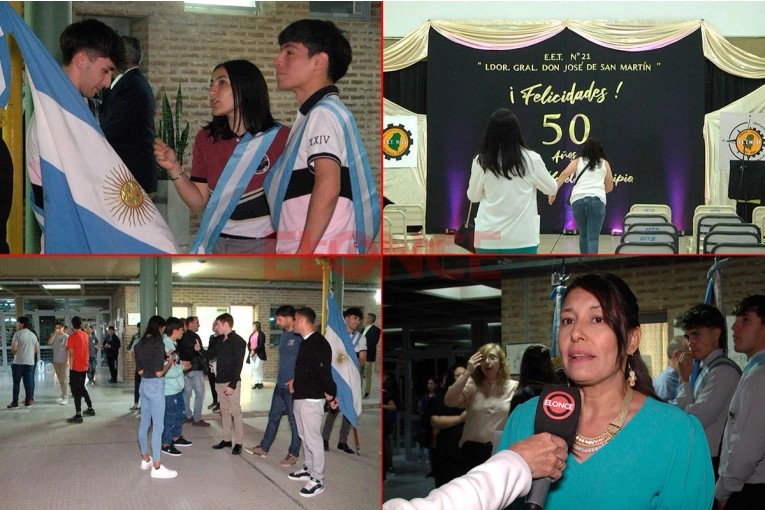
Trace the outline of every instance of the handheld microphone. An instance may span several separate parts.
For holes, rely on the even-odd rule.
[[[550,384],[545,386],[539,397],[534,424],[534,434],[546,432],[562,438],[567,444],[570,450],[575,439],[581,408],[581,397],[578,389],[563,385]],[[552,479],[549,477],[532,480],[532,486],[525,502],[524,510],[543,510],[546,499]]]

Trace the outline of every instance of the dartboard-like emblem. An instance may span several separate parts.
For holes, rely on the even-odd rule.
[[[389,160],[394,159],[399,161],[405,156],[409,154],[413,145],[412,133],[406,129],[403,125],[397,125],[389,124],[385,129],[383,133],[383,151],[385,159]]]
[[[758,123],[750,119],[748,122],[742,123],[734,127],[730,133],[723,141],[727,143],[731,155],[737,159],[761,159],[763,155],[765,127]]]
[[[156,212],[155,207],[133,176],[124,166],[124,164],[112,169],[104,180],[104,195],[107,206],[112,217],[118,222],[132,226],[143,226],[152,221]]]

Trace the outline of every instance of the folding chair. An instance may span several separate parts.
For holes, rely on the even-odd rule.
[[[726,213],[724,214],[714,214],[706,215],[702,214],[698,219],[694,218],[695,242],[695,252],[700,254],[703,243],[704,238],[714,224],[719,223],[743,223],[743,219],[735,214]]]
[[[660,204],[635,204],[631,206],[629,211],[630,213],[647,214],[662,214],[666,216],[670,222],[672,216],[671,209],[668,205]]]
[[[403,249],[408,252],[409,240],[409,236],[406,227],[406,218],[403,212],[396,210],[389,210],[386,208],[383,212],[385,231],[385,240],[386,246],[390,251]]]
[[[645,232],[631,230],[621,236],[620,244],[639,243],[663,244],[668,243],[674,246],[676,254],[679,249],[679,244],[677,235],[669,232]]]
[[[670,219],[661,213],[648,214],[642,213],[636,213],[630,212],[623,218],[623,230],[625,231],[629,230],[630,225],[637,223],[671,223]]]
[[[618,245],[615,251],[616,254],[677,254],[677,247],[670,243],[627,242]]]
[[[711,249],[711,254],[765,254],[765,244],[761,243],[754,244],[740,243],[720,243],[713,246]]]
[[[759,233],[756,234],[749,232],[711,231],[704,237],[703,246],[703,253],[707,254],[712,252],[713,247],[718,244],[760,244],[761,237],[760,237]]]
[[[679,232],[676,226],[670,223],[631,223],[627,231],[625,232],[645,232],[647,233],[660,232],[672,233],[675,237],[679,237]]]
[[[425,212],[423,206],[416,204],[390,204],[384,208],[385,211],[392,210],[401,212],[405,217],[405,224],[410,236],[414,239],[419,238],[423,238],[426,236],[425,225]]]
[[[752,210],[752,223],[760,227],[761,231],[765,230],[765,206],[759,206]]]
[[[695,208],[694,212],[694,216],[702,214],[714,214],[735,213],[736,212],[734,207],[729,205],[700,205]]]
[[[732,223],[716,223],[712,225],[706,235],[708,235],[714,232],[739,233],[757,235],[755,236],[761,237],[761,230],[758,225],[751,223],[739,223],[736,222]]]

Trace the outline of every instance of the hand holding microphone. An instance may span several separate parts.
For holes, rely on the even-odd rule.
[[[554,435],[544,432],[515,443],[508,448],[522,456],[529,466],[533,479],[549,477],[554,481],[560,479],[566,466],[565,460],[568,454],[568,446],[564,440]]]

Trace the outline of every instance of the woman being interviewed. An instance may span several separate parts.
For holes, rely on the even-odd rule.
[[[450,407],[465,408],[466,411],[462,436],[460,440],[460,453],[462,461],[462,471],[459,475],[465,474],[471,469],[489,459],[492,453],[494,432],[503,429],[508,418],[511,400],[519,384],[510,378],[508,363],[504,353],[499,345],[490,343],[484,345],[468,360],[467,368],[448,389],[444,398],[444,404]]]
[[[581,156],[573,160],[557,178],[558,189],[570,175],[575,174],[573,188],[570,195],[571,208],[577,227],[580,232],[579,241],[580,254],[597,254],[600,235],[605,216],[606,196],[614,188],[613,175],[605,151],[599,140],[590,137],[582,146]],[[556,195],[548,196],[550,205],[554,202]]]
[[[191,249],[191,253],[275,253],[275,232],[263,187],[266,175],[283,151],[290,130],[276,123],[271,114],[266,82],[260,70],[251,62],[244,60],[232,60],[219,65],[214,69],[208,92],[213,113],[212,121],[199,131],[194,142],[192,164],[190,175],[181,167],[173,150],[159,139],[155,139],[155,155],[160,166],[167,170],[181,197],[193,212],[204,211],[200,228]]]
[[[566,373],[581,393],[581,412],[575,441],[566,463],[568,467],[560,480],[551,485],[545,508],[551,510],[576,507],[591,509],[710,509],[712,504],[714,483],[709,450],[699,419],[657,399],[648,372],[639,352],[641,333],[638,317],[639,309],[636,298],[624,281],[611,274],[595,273],[577,278],[566,291],[560,317],[561,323],[558,336],[559,350]],[[506,426],[499,449],[506,449],[510,444],[533,435],[538,397],[515,409]]]
[[[499,109],[491,115],[472,165],[467,196],[471,202],[481,202],[475,221],[475,244],[477,253],[512,254],[536,254],[539,243],[539,217],[537,207],[537,189],[549,196],[557,190],[556,182],[548,172],[540,155],[527,148],[517,119],[513,113],[506,109]]]

